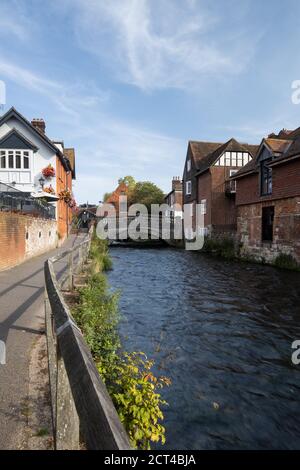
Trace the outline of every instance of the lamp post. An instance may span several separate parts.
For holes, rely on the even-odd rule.
[[[45,182],[45,180],[42,176],[39,180],[40,185],[42,189],[43,190]]]

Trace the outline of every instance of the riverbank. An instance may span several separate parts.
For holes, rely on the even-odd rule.
[[[118,413],[119,417],[129,436],[132,448],[145,449],[150,449],[151,443],[165,442],[165,429],[162,425],[163,417],[162,409],[166,404],[161,395],[160,390],[165,386],[171,385],[169,379],[161,375],[155,376],[152,370],[154,363],[140,350],[131,351],[123,348],[118,331],[118,326],[120,319],[118,308],[119,294],[111,291],[104,273],[111,268],[111,260],[107,248],[106,242],[94,237],[91,244],[89,261],[85,270],[80,276],[83,285],[77,288],[71,305],[72,315],[81,330],[90,349],[97,368]]]
[[[242,247],[237,244],[234,239],[229,237],[221,239],[206,238],[204,243],[203,252],[208,253],[214,256],[220,257],[225,259],[234,260],[246,263],[252,263],[272,266],[277,268],[300,272],[300,266],[291,254],[281,253],[274,258],[274,262],[269,260],[261,254],[254,256],[247,253],[243,252]]]

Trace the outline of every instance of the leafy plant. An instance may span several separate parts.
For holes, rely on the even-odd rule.
[[[114,364],[107,365],[106,361],[99,361],[97,365],[100,373],[107,386],[109,392],[117,409],[121,421],[124,425],[128,432],[131,442],[134,447],[146,450],[151,448],[150,442],[158,442],[165,443],[165,428],[158,422],[164,418],[160,406],[167,405],[166,401],[162,400],[160,394],[156,392],[166,385],[170,385],[170,380],[165,377],[155,377],[151,371],[155,361],[148,360],[145,354],[141,352],[136,352],[128,353],[124,352],[121,356],[117,356]]]

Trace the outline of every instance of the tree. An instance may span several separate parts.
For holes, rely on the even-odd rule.
[[[129,197],[129,205],[137,203],[144,204],[148,209],[151,209],[151,204],[162,204],[164,201],[164,195],[163,191],[154,184],[154,183],[146,181],[147,182],[137,182],[134,188]]]
[[[119,186],[121,183],[125,183],[127,185],[129,192],[133,191],[134,188],[136,184],[135,178],[129,175],[122,178],[119,178],[118,182]]]
[[[103,202],[106,202],[108,200],[112,193],[110,192],[106,192],[103,196]]]

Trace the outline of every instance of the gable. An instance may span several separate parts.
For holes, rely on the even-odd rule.
[[[214,165],[215,166],[241,167],[242,167],[248,164],[252,159],[252,157],[249,152],[248,152],[227,151],[222,153],[222,154],[217,160]]]
[[[0,127],[4,124],[12,123],[11,127],[15,128],[15,123],[20,123],[23,130],[24,128],[24,133],[28,134],[38,142],[45,146],[49,150],[58,156],[60,160],[66,171],[69,170],[67,162],[64,157],[63,153],[59,149],[46,135],[40,132],[23,116],[13,107],[8,111],[4,115],[0,117]],[[32,138],[28,136],[28,139]]]
[[[0,148],[3,149],[27,149],[31,150],[36,151],[38,150],[36,146],[25,137],[17,131],[13,129],[0,140]]]
[[[258,163],[264,160],[271,158],[272,156],[271,150],[263,143],[263,144],[260,151],[257,156],[257,163]]]

